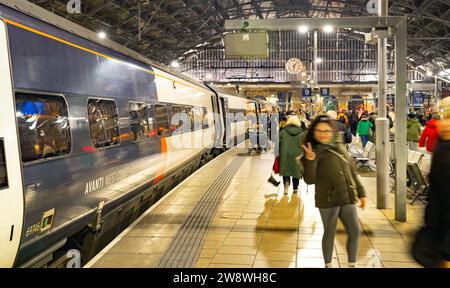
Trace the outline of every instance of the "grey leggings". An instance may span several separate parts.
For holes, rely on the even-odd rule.
[[[341,220],[345,227],[348,237],[346,248],[347,250],[349,263],[356,263],[359,246],[359,238],[361,230],[359,225],[356,206],[352,204],[330,208],[321,208],[319,209],[324,228],[324,232],[322,240],[322,249],[325,263],[331,263],[333,254],[334,240],[336,232],[338,218]]]

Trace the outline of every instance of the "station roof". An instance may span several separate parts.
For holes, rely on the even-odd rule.
[[[270,1],[244,0],[98,0],[81,0],[81,13],[68,13],[66,0],[30,0],[34,3],[54,13],[94,31],[104,31],[110,39],[160,63],[167,64],[176,59],[180,59],[200,50],[206,50],[220,45],[224,30],[224,21],[228,19],[265,19],[299,17],[333,17],[369,16],[366,6],[367,0],[330,1],[320,0],[274,0]],[[438,70],[450,68],[450,32],[450,0],[389,0],[389,16],[408,15],[408,57],[414,66],[431,65]]]

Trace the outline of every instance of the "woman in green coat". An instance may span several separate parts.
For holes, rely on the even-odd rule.
[[[280,140],[279,161],[279,174],[283,177],[284,187],[284,193],[288,194],[290,183],[290,179],[292,176],[293,188],[293,194],[298,192],[299,181],[302,177],[302,170],[299,159],[303,155],[303,151],[301,147],[301,143],[303,139],[304,131],[301,127],[300,119],[294,115],[289,117],[280,133],[279,142]]]

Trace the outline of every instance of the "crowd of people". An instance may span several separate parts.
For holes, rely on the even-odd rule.
[[[279,174],[283,177],[284,193],[288,194],[291,181],[293,185],[293,193],[299,193],[299,183],[302,178],[306,183],[315,185],[315,205],[319,210],[324,229],[322,244],[323,255],[326,267],[331,267],[337,220],[340,219],[344,225],[348,236],[347,250],[349,267],[356,267],[359,246],[360,228],[357,212],[357,207],[365,208],[366,202],[366,192],[358,177],[353,162],[345,147],[345,143],[351,143],[353,137],[360,137],[363,147],[370,141],[375,142],[375,121],[377,117],[376,111],[371,113],[352,110],[349,114],[344,111],[336,112],[332,110],[314,117],[303,111],[291,112],[282,115],[279,124],[279,139],[278,152]],[[448,108],[448,112],[444,113],[444,120],[440,120],[440,114],[430,114],[425,117],[418,116],[412,113],[408,115],[407,126],[407,138],[410,149],[416,149],[418,145],[439,156],[433,158],[430,177],[431,187],[425,217],[426,226],[433,230],[434,238],[438,244],[437,266],[448,267],[450,262],[450,193],[445,180],[450,178],[450,96],[440,104]],[[388,115],[390,129],[394,126],[395,115],[390,111]]]

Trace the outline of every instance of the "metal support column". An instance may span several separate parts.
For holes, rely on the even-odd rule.
[[[407,218],[406,211],[407,187],[406,182],[407,160],[406,122],[407,102],[407,92],[406,85],[407,65],[406,61],[407,45],[407,27],[406,18],[396,26],[395,41],[395,81],[396,85],[395,104],[396,121],[395,142],[395,161],[396,177],[395,181],[396,185],[395,200],[395,220],[405,222]]]
[[[435,104],[434,111],[439,111],[439,104],[438,104],[440,101],[440,95],[438,98],[438,79],[436,74],[435,77],[434,86],[434,90]]]
[[[387,101],[386,96],[387,83],[386,79],[387,71],[387,38],[381,36],[378,40],[378,117],[375,122],[376,126],[376,143],[377,187],[377,208],[381,209],[385,209],[389,208],[389,151],[390,147],[389,138],[389,121],[387,117],[387,112],[386,105]],[[388,0],[379,0],[378,13],[381,17],[387,16],[388,10]]]
[[[314,69],[313,75],[314,73],[314,81],[311,86],[312,86],[312,92],[314,101],[316,105],[315,110],[317,110],[317,95],[315,95],[313,91],[315,86],[318,86],[318,64],[317,60],[318,56],[318,35],[317,30],[314,30],[314,57],[313,61]],[[320,111],[315,111],[318,112]]]

